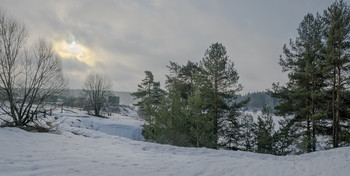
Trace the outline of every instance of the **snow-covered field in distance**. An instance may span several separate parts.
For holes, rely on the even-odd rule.
[[[85,115],[82,111],[58,113],[52,115],[59,118],[55,123],[61,134],[39,133],[30,133],[17,128],[0,128],[0,176],[7,176],[62,176],[90,176],[141,175],[145,176],[150,175],[234,175],[242,176],[263,175],[291,175],[344,176],[350,174],[350,147],[317,152],[298,156],[289,156],[281,157],[237,151],[216,150],[201,148],[185,148],[144,142],[141,133],[141,126],[143,121],[134,116],[123,116],[115,113],[110,119],[103,119]]]
[[[258,118],[259,116],[261,117],[262,115],[262,111],[245,111],[242,113],[250,114],[253,118],[254,122],[258,123],[256,122],[258,122]],[[272,118],[274,122],[274,128],[275,126],[274,130],[277,131],[279,131],[277,130],[281,128],[281,127],[279,123],[279,121],[283,119],[283,117],[274,115],[272,113]]]

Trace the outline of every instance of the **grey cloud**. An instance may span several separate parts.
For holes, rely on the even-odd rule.
[[[64,74],[67,79],[68,79],[70,88],[79,89],[83,88],[84,83],[83,85],[85,79],[86,79],[87,74],[91,69],[91,67],[85,63],[83,62],[81,62],[75,58],[64,58],[63,60],[62,58],[63,72]]]
[[[66,58],[62,59],[62,61],[63,66],[64,70],[64,71],[71,72],[87,72],[85,71],[89,70],[89,65],[85,64],[87,63],[82,62],[75,58]]]
[[[3,0],[1,5],[18,18],[22,19],[29,27],[33,36],[40,36],[53,40],[70,40],[73,36],[77,42],[83,44],[96,54],[96,66],[89,67],[75,60],[65,60],[64,66],[66,70],[75,71],[71,76],[79,76],[78,80],[82,80],[86,74],[92,71],[98,71],[108,75],[113,82],[114,88],[120,90],[133,91],[144,76],[143,70],[151,70],[155,75],[155,79],[164,83],[167,70],[165,66],[170,61],[175,61],[181,64],[185,64],[187,60],[198,61],[203,57],[205,51],[211,43],[221,42],[227,47],[229,57],[235,62],[240,77],[240,81],[245,87],[244,92],[263,90],[271,86],[272,82],[282,82],[286,79],[277,63],[278,57],[282,52],[282,46],[291,38],[295,38],[297,26],[307,12],[322,11],[331,3],[327,0],[311,0],[306,2],[302,0],[288,1],[276,1],[272,0],[262,1],[219,1],[197,0],[193,1],[181,0],[147,0],[143,1],[123,0],[65,0],[61,1],[49,0],[34,0],[30,1],[10,0]],[[82,82],[74,81],[74,86],[78,86]]]

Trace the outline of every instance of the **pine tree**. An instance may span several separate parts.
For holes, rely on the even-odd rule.
[[[241,146],[244,148],[240,148],[245,151],[255,152],[256,150],[256,133],[257,128],[256,124],[253,119],[252,115],[248,114],[241,114],[239,123],[240,125],[240,129],[239,127],[240,132],[239,141],[239,146]]]
[[[170,105],[169,99],[165,96],[163,96],[161,100],[161,102],[156,113],[155,112],[154,129],[152,139],[156,142],[162,144],[169,144],[172,142],[170,137],[172,133],[172,123],[170,118],[169,117],[169,103]]]
[[[233,102],[236,98],[236,92],[242,89],[242,86],[237,83],[238,79],[238,75],[235,69],[232,61],[228,60],[225,47],[217,43],[211,46],[207,51],[200,65],[189,61],[186,65],[180,65],[174,62],[170,62],[169,69],[170,73],[167,77],[166,86],[169,92],[167,96],[164,96],[160,102],[159,98],[163,93],[160,91],[159,84],[153,81],[153,76],[150,72],[146,72],[146,77],[139,86],[138,92],[132,94],[141,100],[137,105],[139,105],[142,113],[145,114],[148,124],[144,125],[144,132],[145,138],[149,140],[173,145],[217,148],[219,133],[226,134],[232,129],[222,127],[229,122],[238,121],[236,117],[241,114],[238,112],[245,102]],[[238,127],[234,127],[235,135],[239,135]]]
[[[274,135],[274,125],[275,127],[272,117],[272,110],[266,107],[264,107],[262,111],[262,115],[260,116],[258,116],[257,129],[256,133],[257,145],[257,153],[273,154],[273,148],[275,144]]]
[[[206,107],[206,105],[202,96],[201,92],[199,90],[195,91],[194,96],[190,97],[189,101],[188,112],[188,118],[191,125],[190,130],[190,139],[192,142],[193,146],[198,147],[204,147],[213,148],[217,147],[215,141],[213,144],[213,137],[215,140],[216,136],[215,135],[214,137],[212,132],[214,127],[209,114],[205,111]]]
[[[242,138],[243,137],[241,136],[246,134],[241,134],[241,129],[242,125],[239,120],[240,120],[239,117],[241,115],[234,107],[231,114],[230,112],[229,114],[223,121],[221,127],[219,131],[220,133],[219,146],[222,148],[230,150],[236,150],[240,149],[239,142],[240,142]]]
[[[317,120],[321,118],[324,114],[322,110],[317,108],[322,107],[322,102],[324,99],[322,92],[325,86],[324,83],[324,75],[322,71],[324,67],[324,58],[322,54],[322,23],[321,18],[318,14],[316,18],[311,14],[307,14],[304,19],[300,24],[298,31],[299,36],[294,42],[290,39],[290,49],[285,44],[283,50],[286,57],[285,59],[281,57],[279,63],[282,67],[284,72],[288,72],[289,81],[285,87],[274,84],[273,86],[274,92],[271,94],[275,97],[280,99],[279,104],[275,107],[278,111],[279,115],[290,115],[294,116],[293,125],[299,128],[300,136],[306,143],[307,152],[316,151],[316,127]]]
[[[344,94],[346,90],[345,86],[348,82],[349,76],[348,78],[350,43],[350,10],[348,5],[342,0],[338,1],[335,1],[328,9],[324,11],[324,19],[326,26],[325,36],[326,40],[327,62],[328,66],[328,70],[331,76],[328,83],[331,88],[331,103],[332,111],[331,111],[333,123],[332,125],[333,129],[332,131],[333,137],[333,147],[338,147],[340,140],[341,127],[340,122],[346,118],[341,117],[345,110],[343,109],[347,106],[344,103]]]
[[[296,128],[293,128],[294,120],[295,119],[291,119],[287,118],[279,121],[280,128],[279,129],[274,135],[273,137],[274,139],[273,154],[276,155],[285,155],[292,154],[296,152],[295,150],[296,146],[294,144],[293,146],[295,139],[299,136],[296,136]]]
[[[236,97],[236,92],[241,91],[242,87],[238,82],[239,77],[237,72],[234,67],[234,63],[229,59],[226,52],[226,48],[220,43],[213,43],[206,51],[203,59],[200,64],[202,68],[202,73],[204,77],[208,80],[211,85],[212,99],[207,101],[210,101],[211,106],[208,110],[213,114],[212,119],[214,127],[213,133],[216,137],[214,141],[218,140],[219,136],[218,132],[222,125],[224,125],[224,122],[220,124],[220,118],[227,116],[228,112],[230,108],[230,104]]]
[[[200,71],[202,69],[197,65],[199,64],[188,61],[186,65],[180,65],[174,62],[170,62],[170,65],[167,66],[168,70],[169,68],[170,74],[166,75],[167,79],[166,82],[166,86],[168,90],[174,88],[179,91],[182,97],[186,100],[188,100],[194,93],[194,75]]]
[[[159,121],[156,126],[161,126],[163,130],[163,134],[161,136],[167,138],[168,144],[183,146],[195,146],[193,136],[193,128],[195,116],[192,112],[196,111],[203,102],[195,102],[195,100],[189,100],[194,98],[194,92],[195,76],[200,69],[197,64],[190,61],[188,61],[187,65],[180,65],[174,62],[170,62],[170,65],[167,66],[171,74],[166,75],[167,79],[166,82],[166,86],[170,94],[166,97],[161,105],[156,121]],[[204,142],[201,146],[207,146]],[[203,123],[197,121],[197,124]],[[205,119],[199,118],[201,120]]]
[[[143,136],[147,139],[154,140],[154,116],[156,112],[158,104],[159,106],[161,99],[161,98],[164,94],[164,92],[160,87],[160,83],[154,81],[154,77],[151,71],[145,71],[146,76],[138,86],[137,92],[130,94],[140,101],[134,105],[139,107],[139,111],[144,118],[146,120],[147,124],[143,125]]]
[[[189,132],[189,128],[186,128],[188,121],[186,118],[186,105],[180,94],[177,90],[173,88],[170,91],[167,97],[165,97],[159,107],[158,112],[155,118],[155,137],[157,142],[180,146],[189,146],[188,138],[187,136]]]
[[[241,112],[241,108],[251,100],[249,98],[244,100],[236,102],[231,103],[229,111],[227,115],[222,117],[220,120],[220,124],[221,124],[219,131],[220,136],[219,145],[224,148],[227,149],[232,150],[236,150],[240,149],[240,143],[246,135],[248,135],[248,138],[253,135],[250,133],[255,133],[255,130],[249,132],[249,134],[245,134],[246,133],[241,134],[242,129],[244,129],[246,125],[251,126],[255,126],[251,124],[242,124],[241,118],[245,118],[247,115]],[[246,121],[242,121],[246,123],[248,122]],[[252,123],[254,123],[253,120]]]
[[[187,140],[188,128],[184,128],[184,124],[185,126],[187,121],[185,118],[186,117],[185,112],[186,105],[184,101],[181,97],[179,92],[177,90],[173,89],[169,92],[170,107],[169,108],[169,117],[171,121],[171,144],[173,145],[182,146],[186,146],[186,144],[188,144]]]

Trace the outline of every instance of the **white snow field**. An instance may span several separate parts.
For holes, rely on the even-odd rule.
[[[296,156],[289,156],[281,157],[244,152],[219,150],[176,147],[151,143],[142,141],[141,130],[142,121],[134,117],[129,117],[115,114],[109,119],[103,119],[85,115],[81,112],[75,113],[66,112],[62,114],[58,113],[52,115],[59,118],[55,123],[59,125],[60,134],[40,133],[27,132],[17,128],[0,128],[0,176],[7,176],[127,176],[140,175],[144,176],[171,175],[198,175],[219,176],[223,175],[236,176],[272,175],[293,176],[309,175],[313,176],[348,176],[350,172],[350,147]]]

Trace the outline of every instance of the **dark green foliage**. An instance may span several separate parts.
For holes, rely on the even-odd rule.
[[[273,149],[275,141],[274,136],[274,125],[275,127],[272,117],[272,110],[268,108],[264,107],[262,111],[262,115],[258,117],[257,128],[256,133],[257,151],[258,153],[273,154],[274,150]]]
[[[213,43],[206,51],[203,59],[200,64],[202,67],[202,72],[203,76],[207,79],[210,85],[212,95],[211,99],[208,99],[209,105],[208,110],[212,115],[212,119],[214,124],[214,128],[213,132],[219,139],[219,131],[223,128],[227,129],[224,122],[220,123],[221,119],[228,115],[230,110],[230,103],[235,101],[237,92],[241,90],[242,86],[238,82],[239,77],[237,72],[234,67],[234,63],[230,60],[229,60],[226,52],[226,48],[220,43]]]
[[[243,106],[250,100],[246,98],[246,100],[238,102],[239,103],[235,102],[231,104],[230,109],[227,116],[223,116],[220,120],[220,128],[219,132],[220,138],[219,143],[220,147],[231,150],[246,150],[241,147],[242,143],[242,142],[239,141],[245,140],[245,136],[248,136],[249,139],[252,134],[250,133],[254,133],[255,129],[246,131],[249,133],[241,133],[243,128],[245,128],[245,125],[251,126],[255,126],[252,124],[242,124],[242,119],[242,118],[246,118],[247,115],[243,113],[240,111]],[[249,122],[254,123],[253,121],[249,121]],[[243,122],[248,123],[244,121],[243,121]]]
[[[341,122],[346,121],[347,117],[344,113],[346,113],[345,107],[347,106],[344,100],[345,94],[343,94],[347,92],[346,87],[349,83],[349,69],[350,35],[350,9],[348,5],[342,0],[338,1],[335,1],[328,9],[324,11],[324,20],[326,29],[325,29],[324,33],[326,41],[326,54],[327,71],[329,75],[329,78],[327,82],[329,87],[331,87],[330,93],[331,103],[332,134],[333,142],[333,147],[338,147],[341,141],[340,134],[343,133],[341,127]]]
[[[165,76],[167,77],[166,84],[167,89],[169,90],[173,88],[179,91],[182,98],[186,100],[194,94],[194,81],[195,74],[200,72],[201,68],[199,67],[197,63],[194,63],[190,61],[188,61],[187,65],[182,66],[174,62],[170,62],[170,65],[167,66],[170,72],[170,74]]]
[[[181,97],[179,92],[173,88],[169,93],[168,97],[164,98],[161,103],[158,111],[155,117],[155,125],[156,141],[160,143],[166,143],[174,145],[183,146],[189,146],[188,142],[184,139],[187,138],[183,135],[188,134],[184,130],[188,130],[184,126],[186,123],[186,105],[184,101]]]
[[[349,7],[343,0],[336,1],[324,12],[323,16],[319,15],[307,14],[298,29],[298,36],[295,41],[290,41],[289,48],[285,45],[283,49],[285,57],[280,59],[280,64],[284,72],[288,72],[289,81],[284,87],[274,83],[271,93],[273,96],[279,99],[279,104],[276,106],[277,114],[285,116],[291,115],[292,119],[288,119],[279,135],[285,136],[289,133],[296,138],[292,141],[286,138],[285,144],[298,147],[300,152],[310,152],[316,150],[317,140],[317,136],[332,136],[333,147],[338,147],[340,143],[346,146],[349,136],[349,125],[347,121],[349,118],[349,112],[347,108],[350,102],[346,101],[347,87],[349,83],[350,21],[350,12]],[[280,148],[285,145],[279,145]],[[285,153],[284,150],[281,154]]]
[[[203,98],[199,91],[196,91],[195,94],[186,101],[180,94],[180,92],[173,88],[169,92],[168,96],[164,98],[159,106],[157,113],[155,116],[154,138],[155,142],[181,146],[202,147],[215,148],[217,143],[212,140],[217,138],[212,134],[213,127],[213,123],[211,120],[211,116],[204,110],[206,106]]]
[[[216,148],[216,137],[214,133],[212,133],[214,126],[210,114],[204,111],[205,110],[207,106],[201,93],[198,89],[196,92],[195,90],[194,96],[189,99],[189,104],[187,112],[188,112],[188,118],[191,125],[190,126],[190,132],[189,134],[190,140],[193,146],[200,147]]]
[[[131,95],[140,101],[134,105],[139,107],[139,111],[141,116],[142,117],[146,120],[147,124],[143,125],[143,136],[147,139],[151,140],[155,140],[154,132],[155,128],[154,120],[154,116],[157,110],[157,106],[160,104],[161,98],[165,93],[160,87],[160,83],[154,81],[154,77],[151,71],[145,71],[146,76],[138,86],[137,92],[132,93]]]
[[[241,150],[253,152],[257,151],[256,150],[256,141],[257,137],[256,135],[257,125],[258,124],[254,123],[253,118],[250,114],[242,114],[242,116],[240,116],[240,127],[239,146],[242,146]]]
[[[350,7],[343,1],[336,1],[321,15],[308,13],[298,27],[298,37],[283,47],[284,57],[280,56],[279,63],[283,71],[288,73],[289,80],[285,86],[274,82],[272,89],[267,93],[262,92],[252,93],[245,96],[236,96],[242,87],[238,82],[239,77],[233,63],[228,57],[225,47],[219,43],[212,44],[205,52],[204,57],[199,64],[189,61],[185,66],[172,62],[167,66],[170,72],[167,76],[166,87],[168,91],[167,97],[159,87],[159,83],[153,81],[153,76],[150,72],[146,72],[146,77],[140,85],[138,91],[133,95],[141,100],[138,104],[142,113],[148,120],[148,124],[144,125],[144,135],[147,140],[181,146],[220,148],[232,150],[240,150],[279,155],[295,154],[316,151],[319,144],[318,137],[322,136],[326,139],[332,139],[333,147],[350,145],[350,91],[348,90],[350,77],[349,71],[350,65]],[[251,115],[240,112],[249,100],[253,100],[244,109],[252,109],[264,107],[263,114],[259,116],[256,123]],[[272,116],[272,110],[267,107],[274,107],[274,113],[285,118],[279,122],[280,129],[275,131]]]
[[[167,66],[170,72],[167,76],[166,87],[168,90],[168,95],[163,97],[159,104],[157,98],[153,98],[159,84],[154,83],[153,76],[150,72],[146,72],[146,77],[139,86],[138,92],[132,94],[141,100],[137,105],[148,120],[148,124],[144,125],[144,135],[147,140],[180,146],[218,148],[218,141],[219,135],[229,136],[228,141],[224,140],[223,146],[230,146],[226,144],[237,140],[231,136],[239,134],[238,126],[231,126],[238,122],[236,118],[240,115],[239,110],[247,101],[234,103],[236,96],[236,92],[242,89],[241,85],[237,84],[238,76],[232,61],[228,60],[225,47],[221,44],[215,43],[205,52],[205,56],[200,64],[195,63],[188,61],[187,65],[180,65],[174,62]]]
[[[286,155],[295,153],[295,146],[293,145],[295,140],[296,138],[297,140],[297,136],[295,136],[296,132],[296,129],[291,127],[294,123],[293,124],[293,119],[288,119],[289,118],[279,121],[280,128],[274,135],[274,141],[273,154],[278,155]]]
[[[320,107],[322,107],[324,99],[321,95],[325,85],[324,80],[325,74],[322,72],[325,67],[325,60],[322,54],[322,23],[321,18],[318,14],[315,18],[313,14],[307,14],[304,19],[300,24],[298,31],[299,37],[296,38],[295,42],[290,41],[289,48],[286,45],[282,48],[286,58],[280,58],[279,64],[281,65],[284,72],[288,72],[289,81],[285,87],[274,84],[272,96],[280,99],[279,103],[276,107],[276,109],[280,115],[292,115],[294,118],[292,126],[298,129],[299,136],[303,139],[306,144],[307,152],[316,151],[316,130],[317,121],[322,118],[324,114]]]
[[[155,110],[153,105],[159,105],[160,103],[161,98],[164,94],[165,93],[160,87],[160,83],[154,81],[154,77],[151,71],[145,71],[146,76],[138,86],[137,92],[132,93],[131,95],[140,101],[134,105],[139,107],[139,112],[141,112],[141,115],[144,116],[146,120],[151,121],[151,117]]]

